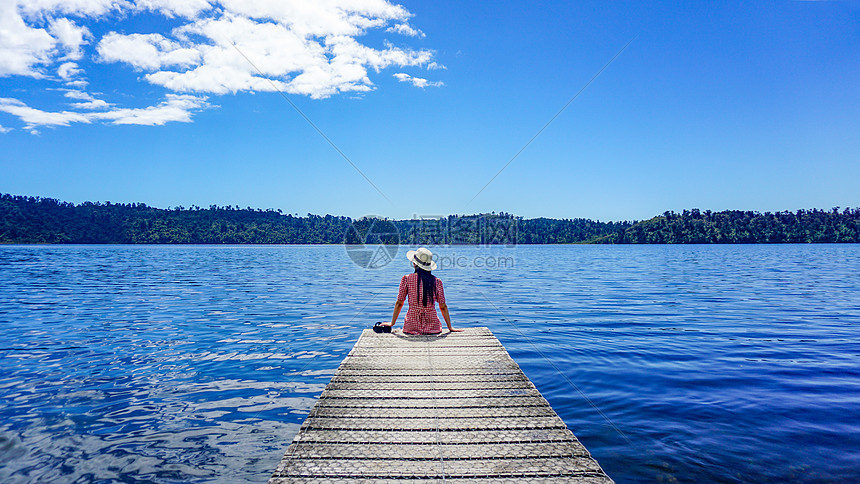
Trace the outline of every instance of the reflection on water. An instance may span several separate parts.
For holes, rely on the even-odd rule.
[[[860,290],[860,246],[717,246],[456,248],[457,255],[513,257],[513,268],[453,268],[437,273],[444,282],[455,325],[489,326],[572,429],[618,482],[860,481]],[[343,247],[248,247],[0,246],[0,403],[0,482],[264,482],[361,329],[389,318],[400,276],[410,268],[402,249],[391,264],[379,270],[362,270],[351,261]]]
[[[140,247],[3,247],[0,251],[0,266],[7,284],[0,290],[0,318],[4,328],[0,341],[0,396],[3,406],[0,422],[0,482],[191,481],[264,482],[358,333],[348,324],[356,308],[331,288],[341,283],[322,273],[338,264],[338,252],[325,252],[324,257],[275,249]]]

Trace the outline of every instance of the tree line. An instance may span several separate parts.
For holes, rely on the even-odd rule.
[[[860,208],[846,208],[841,211],[836,207],[828,211],[818,209],[761,213],[752,211],[727,210],[719,212],[693,210],[685,210],[681,213],[670,212],[593,239],[592,243],[623,244],[670,244],[675,243],[692,244],[749,243],[849,243],[860,242]]]
[[[745,211],[703,212],[695,209],[679,213],[669,212],[645,221],[604,222],[581,218],[565,219],[536,218],[526,219],[507,213],[460,215],[413,220],[391,220],[383,218],[353,219],[341,216],[308,214],[299,216],[272,209],[264,210],[229,206],[154,208],[142,203],[121,204],[94,202],[75,204],[48,198],[0,194],[0,243],[95,244],[343,244],[370,243],[428,245],[444,244],[495,245],[597,243],[721,243],[860,242],[860,209],[802,210],[795,212],[762,213]]]

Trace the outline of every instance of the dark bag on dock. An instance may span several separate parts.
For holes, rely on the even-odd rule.
[[[390,333],[392,329],[392,327],[382,325],[385,323],[381,322],[376,322],[374,326],[373,327],[373,331],[377,333]]]

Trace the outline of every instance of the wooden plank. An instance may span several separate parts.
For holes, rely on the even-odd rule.
[[[418,336],[403,335],[400,331],[380,335],[366,329],[332,378],[270,479],[269,484],[355,482],[401,482],[405,479],[466,484],[489,481],[549,483],[612,483],[610,479],[566,426],[487,328],[469,328],[465,332]]]

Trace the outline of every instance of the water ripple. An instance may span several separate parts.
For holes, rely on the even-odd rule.
[[[669,246],[623,247],[571,246],[456,248],[457,255],[513,257],[514,267],[497,269],[453,268],[441,272],[455,324],[489,326],[570,427],[617,482],[851,482],[860,480],[860,307],[860,245],[777,246]],[[263,482],[269,476],[310,408],[363,328],[389,317],[399,277],[409,269],[406,259],[376,271],[357,270],[341,247],[248,247],[0,246],[0,265],[6,283],[0,289],[0,482]]]

